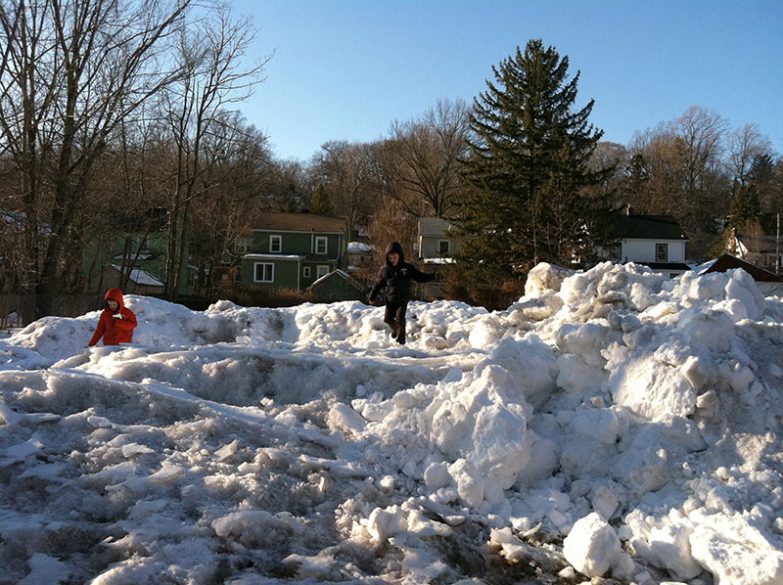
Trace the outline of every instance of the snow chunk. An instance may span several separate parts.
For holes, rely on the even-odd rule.
[[[591,577],[601,577],[611,570],[612,574],[617,577],[629,577],[633,567],[633,563],[628,554],[622,551],[620,540],[612,527],[598,514],[594,512],[578,520],[564,541],[563,553],[567,561],[581,573]]]
[[[711,572],[715,578],[716,585],[778,585],[783,582],[783,552],[775,546],[756,528],[736,514],[733,518],[716,516],[707,518],[691,534],[689,540],[694,558]]]

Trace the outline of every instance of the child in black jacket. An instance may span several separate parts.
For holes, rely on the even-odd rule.
[[[405,319],[407,304],[411,298],[411,280],[422,283],[435,279],[434,275],[421,272],[404,260],[404,253],[400,242],[391,242],[386,250],[386,264],[379,269],[377,280],[369,294],[369,303],[374,303],[381,290],[385,290],[385,299],[386,305],[384,321],[391,327],[393,336],[399,344],[406,344]]]

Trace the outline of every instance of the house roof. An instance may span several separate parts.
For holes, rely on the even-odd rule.
[[[303,213],[263,213],[256,216],[253,221],[252,230],[257,231],[266,231],[271,230],[328,233],[344,233],[346,229],[346,222],[344,218],[340,218]]]
[[[725,272],[730,269],[742,269],[749,273],[757,282],[783,282],[783,276],[780,276],[731,255],[726,254],[721,256],[714,260],[708,268],[702,270],[699,274],[704,274],[716,272]]]
[[[452,224],[447,220],[437,217],[420,217],[418,221],[419,223],[419,235],[425,237],[444,237],[452,228]]]
[[[338,269],[324,275],[312,283],[308,288],[309,289],[314,288],[335,277],[340,278],[358,290],[364,290],[360,282],[346,272],[340,269]]]
[[[670,240],[688,240],[680,225],[673,216],[657,215],[617,215],[612,218],[609,228],[609,237],[620,239],[647,239]]]

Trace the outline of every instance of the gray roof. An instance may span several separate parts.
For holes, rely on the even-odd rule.
[[[453,229],[451,223],[447,220],[437,217],[419,217],[419,235],[425,237],[442,237],[447,235]]]
[[[655,215],[617,215],[612,218],[609,229],[610,238],[623,239],[654,239],[677,240],[688,240],[680,225],[673,216]]]

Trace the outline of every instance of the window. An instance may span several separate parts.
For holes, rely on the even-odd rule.
[[[449,240],[438,240],[438,251],[439,255],[444,256],[448,255],[450,251],[450,244]]]
[[[327,244],[328,240],[327,237],[321,236],[317,236],[315,239],[315,254],[322,255],[328,254],[327,253],[328,248]]]
[[[311,278],[311,267],[309,266],[305,266],[303,269],[303,277],[308,279]]]
[[[609,259],[614,262],[620,262],[622,258],[622,245],[620,242],[616,242],[609,245]]]
[[[270,253],[280,253],[282,250],[282,235],[270,235]]]
[[[330,269],[328,265],[318,265],[316,270],[316,274],[317,278],[320,278],[324,276],[330,272]]]
[[[656,262],[668,262],[668,244],[664,243],[656,243]]]
[[[267,282],[269,283],[274,282],[274,263],[255,263],[254,268],[254,282]]]

